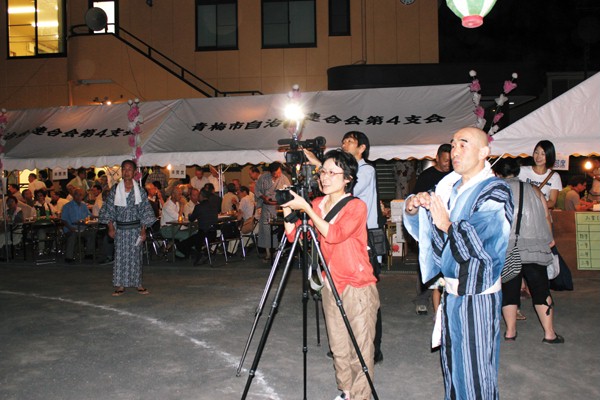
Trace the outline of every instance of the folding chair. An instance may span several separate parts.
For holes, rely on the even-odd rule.
[[[212,267],[212,256],[216,255],[218,249],[221,245],[225,258],[225,263],[228,263],[227,251],[224,238],[221,229],[221,224],[213,224],[208,231],[204,235],[204,240],[208,258],[210,264]]]
[[[254,218],[253,217],[253,221],[252,228],[249,233],[241,233],[241,243],[243,251],[245,258],[245,249],[248,245],[251,239],[254,246],[257,256],[259,256],[257,241],[257,236],[256,232],[258,224],[258,220]]]

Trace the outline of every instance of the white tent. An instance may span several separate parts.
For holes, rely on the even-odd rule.
[[[477,122],[468,84],[438,86],[332,91],[302,93],[299,101],[307,117],[300,140],[312,139],[318,136],[326,137],[328,149],[338,147],[345,132],[352,130],[363,130],[371,140],[371,159],[400,159],[434,157],[439,145],[449,141],[456,130]],[[140,104],[140,113],[143,119],[140,141],[143,153],[139,163],[146,165],[239,164],[269,162],[283,159],[283,153],[279,152],[278,140],[291,137],[287,130],[283,128],[284,108],[290,101],[287,95],[256,96],[145,102]],[[4,161],[5,170],[22,169],[115,165],[132,155],[129,139],[128,103],[110,106],[88,106],[9,111]]]
[[[565,93],[497,133],[492,144],[492,152],[498,156],[504,153],[516,156],[522,155],[526,156],[531,155],[536,143],[544,139],[552,141],[558,153],[565,155],[579,155],[600,154],[600,74],[599,72]]]

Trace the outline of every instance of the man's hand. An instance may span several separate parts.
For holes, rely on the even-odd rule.
[[[315,165],[316,167],[320,167],[322,164],[320,160],[310,151],[306,149],[303,149],[303,151],[306,156],[308,160],[311,165]]]
[[[417,213],[419,207],[424,207],[429,210],[430,206],[431,200],[431,195],[427,192],[422,192],[415,195],[409,197],[405,203],[405,210],[409,215],[413,215]]]
[[[430,210],[433,222],[437,228],[447,233],[449,228],[451,224],[449,217],[448,211],[446,209],[440,196],[434,194],[434,195],[430,197],[430,203],[429,210]]]

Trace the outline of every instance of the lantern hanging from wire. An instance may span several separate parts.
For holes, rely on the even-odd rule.
[[[475,28],[481,26],[483,23],[483,17],[487,15],[493,7],[496,1],[497,0],[446,0],[447,5],[462,21],[462,25],[467,28]]]

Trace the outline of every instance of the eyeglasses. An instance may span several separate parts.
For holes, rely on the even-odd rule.
[[[344,174],[344,172],[335,172],[324,169],[320,169],[318,173],[319,173],[320,177],[327,177],[331,178],[335,176],[336,175]]]

